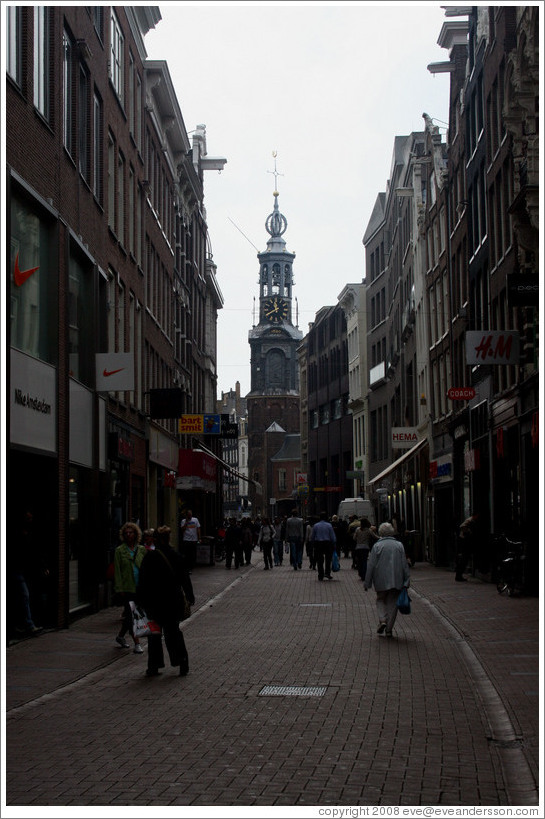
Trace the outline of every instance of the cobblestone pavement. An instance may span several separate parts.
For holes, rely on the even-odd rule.
[[[378,635],[374,592],[366,592],[346,559],[332,582],[317,582],[316,573],[306,568],[295,573],[287,564],[264,573],[259,553],[253,553],[254,566],[228,571],[221,565],[195,568],[192,579],[198,602],[192,616],[183,626],[190,657],[190,674],[183,678],[168,666],[158,678],[145,678],[146,657],[114,646],[120,611],[113,607],[77,621],[71,627],[12,645],[6,650],[6,762],[4,804],[8,806],[252,806],[259,817],[259,807],[390,806],[534,806],[539,804],[539,599],[500,597],[494,586],[475,580],[455,584],[453,573],[419,563],[412,572],[413,614],[397,618],[393,639]]]

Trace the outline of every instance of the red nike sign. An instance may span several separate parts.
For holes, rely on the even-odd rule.
[[[108,377],[125,369],[126,368],[120,368],[118,369],[109,371],[105,369],[103,371],[103,375],[104,377]]]
[[[35,272],[39,269],[39,266],[34,267],[23,271],[20,270],[19,263],[19,254],[17,253],[14,266],[14,277],[15,285],[19,287]]]

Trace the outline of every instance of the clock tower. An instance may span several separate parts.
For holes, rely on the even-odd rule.
[[[271,473],[269,458],[274,455],[267,432],[274,423],[278,442],[278,428],[288,434],[297,434],[300,430],[299,377],[297,351],[304,335],[293,323],[293,262],[296,254],[287,250],[283,235],[287,228],[287,220],[279,210],[278,201],[279,193],[275,190],[273,212],[268,216],[265,225],[269,237],[266,250],[258,253],[259,267],[259,321],[249,332],[248,336],[251,352],[251,388],[247,397],[248,419],[249,477],[257,484],[250,484],[250,497],[254,514],[271,516],[270,498],[274,496],[270,479]]]

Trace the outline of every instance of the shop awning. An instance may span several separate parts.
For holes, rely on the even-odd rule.
[[[368,485],[370,486],[382,480],[394,471],[404,462],[415,455],[419,451],[428,444],[427,438],[424,438],[401,456],[389,466],[372,479],[368,481]]]

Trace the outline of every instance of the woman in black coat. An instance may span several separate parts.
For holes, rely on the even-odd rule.
[[[147,552],[140,567],[137,601],[151,618],[161,626],[172,667],[180,666],[180,676],[185,676],[189,669],[187,651],[183,634],[179,628],[179,623],[183,616],[184,602],[182,590],[191,606],[195,601],[191,580],[182,558],[170,545],[171,527],[163,526],[156,531],[156,548]],[[148,636],[148,667],[146,671],[147,676],[155,676],[159,674],[159,669],[165,667],[161,633]]]

